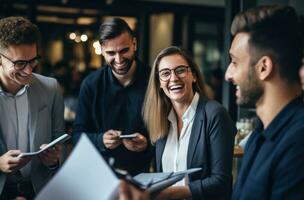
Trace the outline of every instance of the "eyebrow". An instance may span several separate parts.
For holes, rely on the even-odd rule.
[[[13,62],[20,62],[18,61],[23,62],[28,62],[32,61],[36,59],[39,59],[41,57],[38,55],[32,58],[33,59],[25,60],[16,60]]]
[[[107,53],[111,53],[109,54],[114,53],[120,53],[124,51],[128,51],[130,48],[131,47],[127,47],[123,48],[117,51],[112,50],[104,51]]]
[[[0,54],[0,55],[7,59],[13,63],[20,62],[30,62],[36,59],[39,59],[40,57],[41,56],[37,55],[34,57],[28,60],[20,59],[14,60],[5,55],[1,53]]]
[[[230,57],[234,59],[239,59],[235,56],[234,56],[230,51],[229,53]]]
[[[189,67],[190,69],[190,66],[182,64],[180,65],[178,65],[171,69],[169,68],[164,68],[158,71],[169,70],[174,70],[179,67]]]

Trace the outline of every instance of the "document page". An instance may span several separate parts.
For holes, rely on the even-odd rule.
[[[65,162],[65,163],[59,171],[42,190],[37,196],[36,200],[102,200],[115,199],[118,191],[119,180],[113,172],[85,134],[83,134],[80,140],[69,157]]]

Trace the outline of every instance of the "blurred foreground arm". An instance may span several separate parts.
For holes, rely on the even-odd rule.
[[[141,191],[137,189],[130,184],[124,181],[122,181],[120,182],[119,191],[119,200],[150,200],[149,194],[145,191]]]

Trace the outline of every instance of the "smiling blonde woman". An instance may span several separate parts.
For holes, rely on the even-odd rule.
[[[234,136],[236,132],[234,125],[227,112],[220,104],[205,97],[204,86],[202,75],[198,67],[187,53],[178,47],[171,46],[161,51],[157,57],[152,68],[143,110],[144,119],[150,134],[151,141],[155,143],[156,149],[156,168],[158,172],[180,171],[192,168],[200,167],[202,170],[179,182],[173,186],[161,192],[156,199],[180,199],[184,198],[201,199],[228,199],[230,195],[232,179],[231,173]]]

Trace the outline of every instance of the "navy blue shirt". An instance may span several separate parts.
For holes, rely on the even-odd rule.
[[[76,118],[74,124],[72,137],[74,145],[78,141],[82,132],[86,133],[97,148],[106,158],[113,157],[115,160],[115,167],[124,169],[128,171],[132,174],[143,172],[148,170],[149,165],[152,153],[149,149],[143,152],[136,152],[130,151],[123,146],[125,145],[120,145],[116,148],[111,150],[105,148],[102,137],[103,133],[111,129],[122,131],[122,134],[131,134],[137,132],[144,135],[148,140],[148,134],[141,115],[142,107],[147,86],[149,77],[150,70],[149,66],[145,66],[137,60],[137,66],[135,74],[130,84],[126,86],[121,85],[112,72],[111,68],[107,65],[88,76],[83,82],[80,90],[78,108]]]
[[[304,105],[301,97],[298,97],[285,106],[264,131],[263,126],[260,120],[258,126],[250,137],[247,144],[240,172],[237,179],[233,192],[232,199],[242,199],[246,200],[255,199],[304,199]]]

